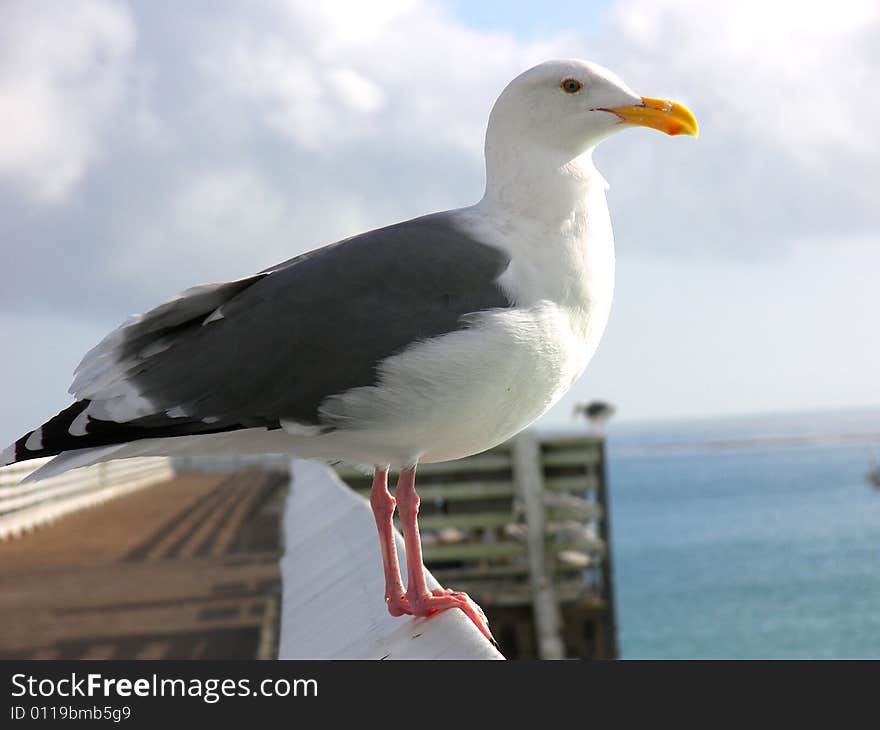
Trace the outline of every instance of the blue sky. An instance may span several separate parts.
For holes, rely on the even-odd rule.
[[[384,0],[368,4],[269,0],[218,5],[201,0],[185,4],[88,0],[60,7],[49,0],[0,4],[0,262],[0,326],[8,354],[0,367],[0,442],[8,442],[67,405],[70,376],[81,355],[129,314],[149,308],[192,284],[241,276],[346,235],[435,210],[471,204],[483,193],[482,135],[492,102],[509,79],[548,57],[584,56],[616,70],[638,93],[683,101],[702,123],[700,140],[670,139],[646,130],[629,130],[602,143],[594,158],[610,184],[609,199],[618,251],[617,291],[607,333],[591,366],[547,422],[565,423],[574,401],[601,397],[617,403],[621,420],[880,405],[880,328],[876,327],[880,169],[880,102],[871,85],[879,72],[880,10],[874,3],[841,0],[829,16],[826,4],[748,0],[731,6],[690,0],[618,0],[602,3],[481,3]]]
[[[594,32],[598,27],[602,14],[610,4],[605,2],[566,0],[551,3],[541,2],[506,2],[502,0],[474,1],[460,0],[446,0],[445,4],[453,14],[468,26],[482,30],[508,32],[526,40],[550,36],[562,29],[584,33]]]

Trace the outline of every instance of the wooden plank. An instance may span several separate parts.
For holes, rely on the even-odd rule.
[[[545,468],[550,467],[584,466],[585,465],[592,466],[600,463],[601,455],[596,449],[572,449],[561,451],[552,451],[542,454],[541,461]]]
[[[63,606],[70,608],[212,596],[225,593],[224,587],[234,587],[239,592],[257,592],[262,584],[279,578],[277,552],[250,555],[248,560],[202,558],[105,564],[86,567],[64,567],[59,569],[10,571],[0,574],[0,613],[22,606]]]
[[[549,435],[541,437],[541,443],[542,451],[594,448],[595,449],[600,449],[603,443],[603,438],[599,436],[585,434],[576,436],[555,436]]]
[[[207,546],[214,536],[218,532],[229,515],[244,498],[246,493],[240,486],[237,477],[233,483],[224,484],[220,489],[222,497],[203,518],[179,546],[175,552],[175,557],[189,558],[198,554],[203,546]]]
[[[526,554],[526,548],[523,543],[511,542],[461,542],[463,543],[423,545],[423,557],[428,562],[441,562],[465,560],[481,560],[520,557]]]
[[[421,515],[419,519],[419,527],[424,530],[435,530],[450,527],[462,529],[497,528],[502,528],[515,520],[510,510],[503,512],[486,512]]]
[[[144,558],[157,560],[163,558],[173,557],[185,543],[189,534],[197,529],[199,525],[213,513],[219,504],[225,500],[228,494],[225,489],[225,485],[221,484],[193,506],[191,511],[182,513],[178,521],[172,523],[169,530],[157,541],[151,545]]]
[[[250,484],[245,496],[237,505],[224,524],[211,547],[210,554],[214,556],[220,556],[226,553],[237,535],[247,515],[257,500],[262,497],[265,491],[271,488],[271,479],[265,475],[260,475],[255,484]]]
[[[545,489],[553,491],[566,491],[577,492],[594,491],[598,488],[599,482],[598,478],[594,475],[590,474],[566,476],[545,476],[544,481]]]
[[[527,549],[525,543],[511,541],[495,542],[478,542],[474,541],[448,544],[423,545],[423,555],[426,562],[442,562],[490,560],[520,558],[527,555]],[[546,549],[549,554],[575,549],[592,554],[604,554],[605,547],[601,540],[559,540],[547,544]]]
[[[439,485],[426,485],[418,488],[422,502],[430,500],[476,500],[512,497],[514,493],[514,488],[511,482],[480,482],[470,481],[468,482],[456,482]]]
[[[422,551],[427,562],[452,562],[470,560],[494,560],[520,558],[527,554],[525,543],[511,541],[501,542],[460,542],[447,544],[423,545]],[[605,544],[600,540],[583,541],[560,540],[547,543],[546,549],[550,555],[576,549],[589,554],[600,555],[605,552]]]
[[[514,493],[513,483],[500,481],[496,482],[488,481],[464,481],[441,484],[418,485],[417,491],[423,504],[433,500],[474,500],[512,497]],[[370,489],[358,489],[357,492],[363,496],[367,496]]]
[[[183,633],[193,631],[211,631],[219,629],[250,627],[258,628],[262,622],[266,601],[265,597],[241,598],[217,598],[202,602],[174,602],[163,605],[123,608],[114,606],[106,610],[95,608],[75,613],[63,613],[56,610],[32,611],[20,610],[6,613],[4,617],[9,635],[3,638],[3,651],[7,653],[36,646],[47,646],[58,642],[79,639],[105,639],[156,634]]]
[[[562,507],[548,506],[547,509],[548,519],[555,521],[573,519],[582,522],[598,520],[602,518],[603,514],[603,509],[597,504],[591,503],[587,503],[582,506],[577,508],[569,506]]]
[[[484,581],[522,579],[528,576],[528,567],[524,562],[503,564],[482,562],[458,568],[436,568],[432,569],[436,578],[443,584],[457,584],[461,581],[467,581],[486,580]],[[554,565],[554,574],[561,576],[574,573],[578,574],[580,582],[583,583],[583,567],[557,562]]]
[[[466,580],[489,580],[522,578],[528,575],[528,567],[524,562],[504,564],[492,564],[483,562],[482,563],[453,568],[435,568],[431,570],[437,579],[443,582]]]
[[[456,527],[462,530],[483,529],[495,529],[506,526],[517,521],[512,512],[466,512],[459,513],[436,515],[420,515],[419,520],[419,526],[424,530],[437,530],[447,527]],[[579,509],[548,507],[547,512],[548,519],[552,521],[595,519],[602,516],[602,508],[595,504],[588,503]]]
[[[67,515],[62,519],[25,539],[6,542],[0,548],[0,574],[31,566],[35,568],[53,565],[80,565],[118,559],[151,534],[163,522],[182,509],[193,499],[213,488],[220,477],[188,477],[160,483],[145,489],[129,492],[125,497]]]

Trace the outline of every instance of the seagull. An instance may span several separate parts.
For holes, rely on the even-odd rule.
[[[572,415],[573,419],[582,414],[583,414],[590,423],[596,426],[600,430],[612,418],[617,409],[611,404],[601,401],[596,400],[588,403],[577,403],[574,407]]]
[[[490,641],[492,637],[483,612],[466,594],[449,589],[428,590],[423,569],[415,481],[417,464],[458,459],[490,449],[525,429],[558,401],[582,373],[597,348],[611,309],[615,254],[604,180],[592,162],[592,151],[601,140],[619,130],[641,125],[673,135],[698,135],[695,117],[681,104],[637,95],[616,74],[592,62],[552,59],[520,74],[501,92],[490,114],[485,141],[486,184],[484,197],[472,206],[431,214],[363,233],[309,252],[246,278],[193,287],[111,332],[81,360],[70,390],[76,401],[2,452],[2,464],[55,456],[28,478],[37,479],[110,459],[155,455],[283,453],[365,466],[374,474],[370,499],[378,531],[385,579],[385,601],[391,616],[425,617],[459,607]],[[404,586],[395,547],[392,516],[399,509],[406,552],[407,582]],[[389,469],[399,472],[394,497],[388,489]]]

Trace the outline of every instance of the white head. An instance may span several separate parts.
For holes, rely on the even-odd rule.
[[[497,156],[540,159],[558,167],[581,155],[613,132],[631,125],[647,126],[672,134],[697,135],[697,125],[693,116],[685,107],[671,102],[639,96],[612,72],[594,63],[575,59],[547,61],[526,71],[509,83],[496,101],[490,116],[486,140],[487,164],[491,167]]]

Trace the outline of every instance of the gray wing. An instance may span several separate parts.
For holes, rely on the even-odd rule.
[[[466,327],[466,314],[513,305],[497,281],[510,262],[506,252],[469,237],[457,228],[449,213],[440,213],[375,230],[308,253],[240,281],[197,287],[141,316],[112,334],[83,359],[71,390],[80,400],[43,426],[38,451],[24,449],[29,433],[19,440],[24,458],[136,439],[215,432],[250,427],[277,428],[282,419],[320,426],[319,405],[329,396],[376,383],[378,363],[415,342]]]

